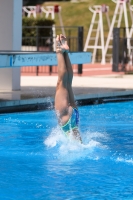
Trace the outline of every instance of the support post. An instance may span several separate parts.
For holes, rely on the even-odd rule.
[[[53,39],[54,41],[53,34],[53,27],[51,25],[50,34],[50,50],[52,53],[53,49]],[[49,65],[49,75],[53,74],[52,73],[52,65]]]
[[[19,51],[21,50],[22,34],[22,0],[0,0],[0,50],[7,51],[5,50],[12,51]],[[20,68],[8,68],[4,69],[0,69],[0,90],[6,90],[11,91],[16,90],[20,90]]]
[[[112,71],[117,72],[118,72],[119,62],[119,49],[120,35],[120,29],[118,28],[114,28],[113,31],[113,58]]]
[[[82,27],[78,27],[78,51],[81,52],[83,51],[83,42],[84,28]],[[82,74],[82,64],[78,64],[78,74]]]
[[[37,51],[39,51],[39,33],[38,26],[36,26],[36,43]],[[39,66],[36,66],[36,76],[38,76],[39,72]]]
[[[121,53],[122,57],[121,70],[121,71],[125,71],[126,70],[126,66],[128,63],[128,52],[127,45],[129,38],[122,38],[122,46],[121,50],[122,52]]]

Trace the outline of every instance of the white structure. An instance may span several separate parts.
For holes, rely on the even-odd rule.
[[[101,6],[94,6],[89,8],[92,13],[93,11],[93,15],[92,19],[88,33],[84,49],[84,51],[87,51],[87,49],[93,49],[93,54],[92,63],[95,63],[96,51],[101,48],[102,56],[101,64],[105,64],[107,57],[111,62],[112,58],[112,49],[113,31],[114,27],[120,28],[122,23],[122,19],[124,19],[124,26],[126,31],[126,35],[125,36],[130,39],[127,39],[127,46],[129,55],[130,55],[133,48],[131,47],[130,40],[133,34],[133,6],[130,5],[130,1],[132,0],[112,0],[116,5],[111,24],[110,23],[108,15],[109,8],[106,6],[105,5],[100,7]],[[109,31],[106,41],[104,45],[104,40],[103,21],[103,13],[107,14],[106,15]],[[129,9],[132,25],[131,29],[129,29],[129,26],[128,11]],[[97,15],[99,17],[97,21],[96,20]],[[98,43],[99,39],[100,36],[100,44]],[[97,24],[97,28],[93,28],[96,27]]]
[[[129,24],[128,20],[127,9],[127,4],[129,8],[130,11],[130,0],[112,0],[115,4],[116,2],[116,7],[114,13],[111,25],[109,31],[107,39],[105,46],[104,57],[105,60],[107,56],[110,59],[112,59],[112,54],[108,54],[108,50],[113,48],[112,47],[113,33],[113,28],[115,27],[120,28],[122,20],[123,15],[124,16],[125,26],[124,25],[126,32],[126,37],[129,38],[130,36]],[[130,52],[130,42],[128,39],[127,43],[128,41],[128,47]],[[131,12],[130,13],[131,15]],[[131,17],[132,19],[132,16]]]
[[[21,49],[22,33],[22,0],[0,0],[0,50],[5,50],[13,51],[17,50],[17,51]],[[20,69],[18,68],[6,68],[4,69],[0,69],[0,90],[6,90],[11,91],[16,90],[20,90]]]
[[[108,25],[109,28],[110,26],[110,22],[108,14],[109,10],[109,7],[105,5],[99,6],[101,5],[95,5],[97,6],[89,7],[89,9],[93,14],[92,19],[90,25],[90,26],[87,37],[85,44],[84,51],[87,51],[87,49],[93,49],[93,53],[92,62],[93,63],[95,62],[96,54],[97,50],[100,49],[102,54],[102,64],[105,64],[104,49],[104,36],[103,19],[103,13],[105,13]],[[100,44],[98,44],[99,42],[99,37],[100,39]]]
[[[24,15],[26,12],[27,16],[28,17],[34,16],[32,17],[36,18],[36,6],[25,6],[23,7]]]
[[[53,20],[55,17],[54,6],[47,6],[44,8],[45,7],[41,7],[42,14],[43,13],[47,14],[45,16],[47,19],[50,15]]]

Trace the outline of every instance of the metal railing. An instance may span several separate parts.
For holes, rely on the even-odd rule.
[[[55,50],[54,47],[55,44],[54,43],[56,35],[61,33],[62,31],[61,32],[62,27],[54,26],[45,26],[25,27],[24,25],[23,29],[22,42],[22,50],[27,51],[41,51],[46,52],[50,51],[50,52]],[[77,51],[83,51],[83,38],[84,32],[83,27],[79,27],[75,26],[76,27],[67,26],[65,27],[63,27],[67,38],[69,47],[72,52]],[[57,67],[55,66],[43,66],[27,67],[25,66],[21,68],[21,73],[22,75],[26,75],[30,74],[39,75],[48,74],[57,73]],[[82,65],[80,64],[78,65],[73,65],[74,74],[75,73],[82,74]],[[27,36],[29,35],[24,33],[30,32],[30,36]],[[44,34],[44,36],[40,36],[42,35],[43,32]]]

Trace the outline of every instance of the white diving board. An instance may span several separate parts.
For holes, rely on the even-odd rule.
[[[38,66],[57,65],[57,60],[56,53],[54,52],[17,52],[9,52],[11,51],[5,52],[1,52],[0,50],[0,68],[9,68],[13,67],[30,66]],[[69,52],[69,54],[70,60],[72,64],[84,64],[91,63],[92,53],[88,52]]]

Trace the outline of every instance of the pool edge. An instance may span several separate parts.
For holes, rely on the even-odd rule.
[[[16,100],[8,100],[0,101],[0,114],[5,113],[17,112],[34,111],[41,110],[52,109],[54,108],[53,103],[54,105],[54,97],[52,96],[53,97],[37,98],[30,99]],[[133,91],[131,90],[126,90],[124,91],[116,91],[103,93],[85,94],[75,95],[75,98],[79,106],[86,105],[93,105],[97,104],[113,102],[128,101],[133,100]]]

